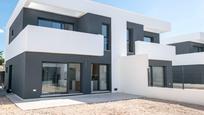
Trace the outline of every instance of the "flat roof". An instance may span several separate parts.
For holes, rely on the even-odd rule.
[[[181,35],[176,36],[162,39],[162,44],[171,44],[185,42],[189,41],[199,43],[204,43],[204,32],[195,32],[197,33],[192,33]]]

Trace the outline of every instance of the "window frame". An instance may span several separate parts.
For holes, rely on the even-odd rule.
[[[111,45],[110,32],[110,24],[104,23],[102,23],[101,28],[101,33],[104,37],[104,50],[106,51],[110,51],[111,49]],[[106,35],[107,34],[105,37],[103,34],[103,26],[106,26],[107,28],[106,32],[107,31]],[[107,44],[106,45],[106,43],[107,43]]]
[[[166,67],[164,66],[149,66],[148,71],[148,86],[153,87],[166,87]],[[153,75],[153,67],[162,67],[163,69],[163,86],[154,86],[153,81],[154,76]]]

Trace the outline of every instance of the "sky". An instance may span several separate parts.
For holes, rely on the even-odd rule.
[[[124,9],[143,14],[144,15],[167,21],[171,23],[172,25],[172,31],[161,35],[162,39],[163,38],[184,34],[198,32],[204,32],[204,12],[203,14],[204,8],[204,0],[95,0],[95,1],[107,4]],[[0,51],[4,50],[5,48],[5,27],[8,20],[18,0],[0,0]]]

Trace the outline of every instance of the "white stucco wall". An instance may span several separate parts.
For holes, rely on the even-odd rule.
[[[204,33],[202,32],[196,32],[198,33],[193,33],[182,35],[175,36],[173,37],[165,38],[161,38],[160,40],[162,44],[170,44],[184,42],[190,41],[198,43],[204,43]]]
[[[73,54],[84,55],[99,56],[103,56],[104,54],[104,39],[102,35],[91,34],[79,32],[71,31],[56,29],[29,25],[21,32],[7,48],[6,51],[6,60],[10,59],[26,51],[33,52],[55,53],[62,54]]]
[[[140,41],[136,41],[135,44],[135,54],[137,55],[146,54],[148,55],[148,59],[157,60],[161,60],[172,61],[176,54],[175,46],[164,45],[155,43],[151,43]]]
[[[143,55],[136,55],[138,56],[134,56],[122,57],[120,61],[121,64],[120,69],[120,75],[121,81],[124,81],[121,84],[121,92],[127,93],[144,96],[146,97],[153,98],[182,102],[195,104],[204,105],[204,90],[187,89],[183,90],[183,89],[164,88],[152,87],[148,87],[148,71],[147,73],[148,60],[147,56]]]
[[[204,52],[196,52],[198,53],[194,53],[184,54],[176,55],[174,59],[173,60],[173,64],[174,66],[179,65],[197,65],[204,64]]]

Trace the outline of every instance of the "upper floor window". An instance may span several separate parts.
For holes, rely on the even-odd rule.
[[[145,42],[153,42],[153,38],[151,37],[149,37],[145,36],[144,39]]]
[[[194,46],[196,52],[204,52],[204,47],[202,47]]]
[[[132,34],[132,29],[127,29],[127,52],[133,52],[132,41],[133,43]]]
[[[105,24],[103,24],[102,27],[102,34],[104,37],[104,49],[106,50],[110,50],[110,44],[109,31],[109,25]]]
[[[73,30],[74,29],[74,25],[72,24],[68,24],[60,22],[54,21],[43,19],[38,19],[38,25],[40,26],[53,28],[60,29]]]

